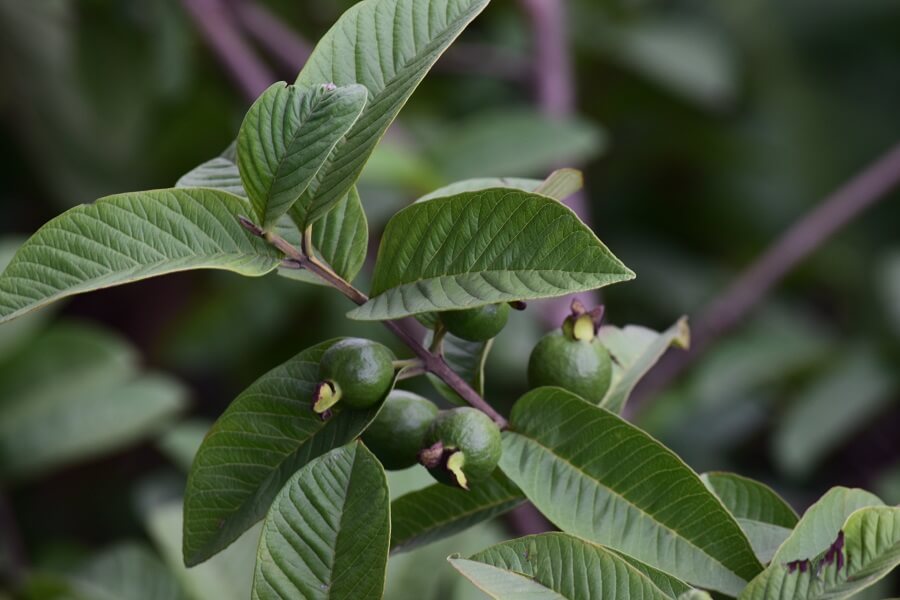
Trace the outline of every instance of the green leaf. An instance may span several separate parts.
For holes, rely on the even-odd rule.
[[[186,390],[177,382],[159,375],[139,373],[135,351],[124,342],[100,330],[85,326],[64,325],[55,327],[38,337],[0,369],[0,480],[18,480],[35,477],[55,468],[85,460],[118,449],[154,434],[186,407]]]
[[[821,378],[800,393],[778,421],[773,438],[773,454],[780,467],[792,476],[807,476],[829,453],[874,419],[894,401],[897,382],[894,368],[882,361],[873,348],[850,347],[840,361]]]
[[[363,267],[368,251],[369,233],[367,220],[356,186],[327,215],[313,225],[313,244],[316,254],[328,264],[345,280],[352,281]],[[299,248],[301,242],[300,234],[290,219],[283,219],[278,222],[277,233]],[[320,285],[324,285],[320,279],[305,270],[280,269],[279,274],[288,278]]]
[[[224,156],[219,156],[200,165],[180,178],[176,183],[176,188],[207,188],[221,190],[243,198],[249,199],[242,183],[239,170],[234,161]]]
[[[583,175],[580,171],[573,169],[560,169],[552,173],[546,180],[515,178],[495,177],[468,179],[451,184],[438,189],[420,198],[415,202],[422,202],[444,197],[452,196],[467,192],[481,191],[493,188],[510,188],[543,195],[561,201],[583,189]]]
[[[246,600],[251,594],[254,565],[261,527],[254,527],[249,530],[227,549],[203,564],[187,569],[184,564],[182,554],[183,509],[181,499],[155,505],[143,515],[144,523],[150,537],[166,564],[179,581],[192,600]]]
[[[47,223],[22,246],[0,278],[0,324],[57,300],[77,294],[175,272],[193,269],[218,269],[231,271],[247,276],[260,276],[275,270],[281,261],[279,253],[262,240],[251,235],[238,223],[237,216],[246,210],[246,204],[239,198],[222,191],[207,189],[174,189],[131,193],[107,197],[92,204],[74,208]]]
[[[374,148],[430,68],[463,30],[488,4],[489,0],[366,0],[351,7],[320,41],[297,79],[297,85],[306,88],[330,82],[340,86],[362,84],[369,90],[369,101],[362,115],[347,135],[336,147],[325,166],[292,212],[295,221],[301,230],[308,224],[324,216],[354,185]]]
[[[384,589],[390,537],[390,508],[388,487],[384,471],[377,459],[359,441],[337,449],[305,466],[285,486],[273,503],[264,523],[257,559],[252,598],[257,600],[309,598],[360,600],[381,598]]]
[[[540,388],[523,396],[513,408],[500,466],[544,515],[562,530],[617,550],[690,583],[735,596],[762,568],[735,519],[683,461],[657,441],[611,412],[590,404],[560,388]]]
[[[693,589],[695,590],[690,590],[678,596],[677,600],[712,600],[712,596],[706,592],[699,590]]]
[[[363,86],[353,85],[337,88],[325,82],[307,89],[287,85],[282,82],[270,86],[252,106],[246,116],[238,136],[237,149],[237,161],[243,183],[262,227],[268,230],[284,215],[306,190],[339,141],[351,128],[362,113],[367,101],[367,91]]]
[[[492,339],[485,342],[472,342],[460,339],[450,334],[446,334],[443,340],[443,349],[444,357],[449,366],[467,382],[480,395],[484,396],[484,372],[485,364],[492,348],[494,340]],[[467,406],[467,402],[438,377],[428,374],[428,379],[435,389],[448,401],[459,406]],[[425,347],[430,347],[434,332],[429,330],[424,341]]]
[[[52,316],[51,311],[42,311],[6,324],[0,330],[0,361],[4,360],[32,338],[49,320]],[[0,273],[5,270],[15,253],[25,240],[17,237],[5,237],[0,239]]]
[[[519,598],[548,598],[574,600],[620,600],[637,599],[672,600],[676,597],[666,594],[646,575],[618,554],[600,546],[563,533],[548,533],[523,538],[499,544],[476,554],[467,560],[450,557],[451,564],[483,591],[493,598],[508,600]]]
[[[803,564],[775,562],[748,585],[740,597],[741,600],[817,600],[849,598],[884,577],[900,564],[900,507],[877,506],[859,509],[852,513],[840,529],[842,535],[834,539],[817,553],[802,559]],[[807,533],[806,523],[802,521],[794,535],[802,536]]]
[[[347,195],[324,217],[315,224],[313,235],[313,244],[318,255],[346,280],[352,281],[363,267],[368,250],[369,235],[367,219],[357,190],[354,186]],[[179,180],[178,187],[207,187],[226,191],[246,199],[247,195],[241,182],[238,168],[233,159],[223,154],[199,167]],[[276,232],[296,247],[301,245],[301,234],[290,218],[284,216],[276,223]],[[282,268],[277,273],[288,278],[321,285],[320,280],[306,271]],[[248,203],[244,210],[249,213],[251,209]]]
[[[197,454],[188,479],[185,502],[185,525],[184,554],[186,565],[192,566],[204,561],[226,547],[265,515],[271,502],[288,479],[299,469],[317,457],[358,437],[378,413],[380,404],[367,410],[342,410],[325,423],[311,409],[311,398],[318,379],[318,364],[323,353],[338,340],[331,340],[308,349],[260,378],[239,396],[216,422]]]
[[[779,549],[773,558],[773,564],[808,559],[816,556],[827,549],[837,537],[842,526],[850,515],[859,509],[876,506],[883,506],[883,502],[876,496],[864,490],[841,487],[834,487],[806,511],[791,535]]]
[[[424,312],[475,307],[498,302],[553,297],[593,289],[635,277],[578,218],[569,208],[547,197],[511,189],[490,189],[414,204],[396,214],[387,225],[376,264],[370,301],[350,313],[351,318],[363,320],[393,319]]]
[[[392,552],[406,552],[456,534],[482,522],[489,520],[514,508],[525,501],[524,494],[498,470],[490,479],[480,482],[468,491],[437,484],[402,496],[393,502],[391,508],[392,521],[391,544]]]
[[[756,481],[733,474],[716,472],[702,475],[701,479],[719,498],[736,519],[753,546],[759,560],[764,564],[770,561],[779,547],[789,536],[799,520],[792,508],[769,487]]]
[[[501,111],[490,111],[453,124],[429,153],[433,161],[450,180],[489,175],[497,173],[510,176],[526,176],[545,173],[561,164],[582,164],[597,156],[607,145],[605,132],[593,123],[579,118],[556,118],[531,110],[520,110],[507,108]]]
[[[600,405],[614,413],[621,413],[635,387],[642,377],[652,368],[671,346],[688,349],[690,341],[690,333],[686,318],[682,318],[667,331],[660,333],[638,326],[627,326],[621,329],[613,326],[603,326],[599,333],[600,340],[607,348],[614,359],[613,379],[609,390]]]

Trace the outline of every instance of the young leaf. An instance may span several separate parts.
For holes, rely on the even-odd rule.
[[[849,598],[880,580],[900,564],[900,507],[874,506],[857,510],[850,515],[834,539],[817,553],[804,558],[797,558],[787,562],[777,561],[751,582],[740,596],[740,600],[820,600]],[[805,535],[807,528],[802,519],[794,535]]]
[[[525,501],[524,494],[498,470],[490,479],[479,482],[469,491],[438,484],[402,496],[393,502],[391,508],[392,519],[391,552],[406,552],[456,534],[476,524],[489,520],[514,508]]]
[[[511,189],[490,189],[414,204],[401,211],[390,220],[383,237],[374,274],[371,301],[348,314],[351,318],[363,320],[393,319],[424,312],[475,307],[500,302],[551,297],[590,290],[635,277],[578,218],[569,208],[547,197]]]
[[[484,370],[486,361],[493,345],[493,339],[485,342],[472,342],[460,339],[450,334],[446,334],[443,340],[443,347],[444,357],[449,366],[476,390],[480,395],[484,395]],[[439,378],[429,374],[428,379],[435,389],[448,401],[459,406],[467,406],[466,402],[451,388]],[[433,335],[433,331],[429,331],[426,335],[424,343],[429,348]]]
[[[325,82],[307,89],[287,85],[282,82],[270,86],[248,111],[238,136],[237,149],[238,165],[243,183],[261,225],[266,230],[271,229],[301,196],[325,162],[339,140],[349,131],[364,109],[367,99],[367,91],[363,86],[353,85],[337,88]]]
[[[315,458],[358,437],[378,413],[381,404],[366,410],[341,410],[326,422],[311,410],[311,400],[318,377],[318,365],[322,354],[338,340],[331,340],[308,349],[260,378],[239,396],[218,420],[205,439],[195,459],[188,480],[185,501],[184,558],[188,566],[199,564],[226,547],[265,515],[270,503],[287,480],[299,469]]]
[[[555,598],[569,600],[591,599],[642,600],[674,600],[675,596],[666,594],[644,573],[618,554],[600,546],[563,533],[548,533],[523,538],[499,544],[476,554],[467,560],[450,557],[451,564],[483,591],[493,598],[505,600],[513,598]],[[681,584],[680,591],[688,589],[687,585]],[[535,595],[519,595],[526,591]]]
[[[562,201],[583,188],[583,175],[579,170],[566,168],[555,171],[545,180],[500,177],[467,179],[440,188],[420,198],[415,202],[422,202],[439,198],[457,195],[461,193],[479,191],[494,188],[511,188],[529,192],[536,193]]]
[[[54,301],[77,294],[175,272],[193,269],[218,269],[231,271],[247,276],[260,276],[275,270],[281,261],[279,253],[263,241],[246,232],[236,218],[247,211],[245,201],[226,192],[209,189],[172,189],[140,192],[112,196],[70,210],[47,223],[22,246],[0,278],[0,323],[10,320]]]
[[[242,183],[239,170],[234,161],[224,156],[219,156],[200,165],[180,178],[176,183],[175,188],[205,188],[221,190],[243,198],[249,199]]]
[[[671,346],[687,349],[689,345],[690,334],[686,318],[682,318],[667,331],[660,333],[638,326],[629,326],[622,328],[611,326],[603,326],[599,333],[600,340],[606,347],[614,359],[614,368],[612,384],[600,406],[620,415],[638,382],[658,361]]]
[[[346,280],[352,281],[362,268],[368,251],[368,225],[357,189],[353,187],[347,195],[324,217],[316,223],[313,233],[313,244],[319,256]],[[176,187],[201,187],[224,190],[247,200],[247,195],[241,182],[237,165],[226,153],[198,167],[180,179]],[[276,223],[276,232],[297,247],[301,246],[301,235],[289,217],[283,217]],[[281,268],[278,272],[281,276],[310,283],[321,284],[320,280],[306,271]],[[249,204],[245,209],[249,214]]]
[[[304,467],[288,482],[273,503],[264,523],[257,559],[252,598],[256,600],[291,600],[295,598],[350,600],[381,599],[384,588],[390,537],[390,504],[386,477],[380,462],[358,441],[323,456]]]
[[[624,553],[692,584],[736,595],[762,568],[737,522],[688,466],[669,450],[642,431],[607,410],[595,406],[560,388],[539,388],[523,396],[512,409],[510,431],[504,437],[501,469],[552,522],[565,531]]]
[[[343,278],[351,282],[358,274],[364,265],[368,250],[369,233],[367,219],[361,203],[357,188],[353,187],[344,199],[339,202],[327,215],[313,225],[313,245],[317,254]],[[300,234],[290,219],[280,219],[276,231],[296,247],[300,246]],[[320,285],[324,285],[319,278],[305,270],[280,269],[279,274],[285,277]]]
[[[823,552],[834,542],[847,518],[858,509],[876,506],[883,506],[883,502],[876,496],[864,490],[836,487],[830,490],[806,511],[790,536],[778,550],[772,560],[773,564],[812,558]]]
[[[51,469],[85,460],[128,445],[154,434],[186,407],[186,391],[176,382],[160,375],[140,375],[134,350],[126,343],[100,330],[85,326],[63,325],[54,327],[34,340],[0,369],[0,480],[19,480],[44,474]]]
[[[791,507],[770,488],[754,480],[728,473],[708,473],[701,476],[706,486],[714,492],[737,520],[753,546],[759,560],[764,564],[770,561],[779,547],[788,537],[798,521],[798,517]]]
[[[490,0],[365,0],[350,8],[320,41],[297,79],[297,86],[308,88],[328,82],[341,86],[361,83],[369,90],[369,101],[362,115],[344,139],[337,145],[326,164],[291,213],[299,229],[324,216],[354,185],[374,148],[430,68],[464,29],[488,4]]]

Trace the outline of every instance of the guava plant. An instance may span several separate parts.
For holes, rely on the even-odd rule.
[[[488,0],[366,0],[351,8],[324,37],[294,84],[275,83],[251,106],[232,148],[183,177],[175,188],[115,195],[69,211],[48,223],[22,246],[0,279],[0,319],[4,322],[71,295],[188,269],[220,269],[251,277],[276,274],[329,287],[355,304],[349,319],[381,322],[409,348],[409,357],[398,357],[377,342],[355,338],[325,340],[270,371],[234,400],[205,438],[189,474],[184,507],[183,561],[191,567],[213,557],[262,519],[253,591],[253,598],[380,598],[391,553],[409,552],[531,501],[560,531],[511,540],[468,557],[448,558],[458,571],[494,598],[703,598],[713,594],[751,600],[845,598],[872,584],[900,563],[900,510],[861,490],[834,488],[800,518],[769,487],[726,472],[699,475],[668,449],[620,416],[634,386],[669,346],[688,344],[683,320],[664,333],[602,324],[603,311],[574,303],[571,315],[535,347],[527,369],[531,391],[518,400],[507,418],[484,395],[484,359],[513,308],[524,309],[526,301],[584,292],[633,278],[633,274],[562,201],[582,185],[579,173],[562,169],[543,181],[499,179],[466,180],[435,191],[392,216],[382,236],[368,295],[352,284],[366,257],[368,228],[355,183],[381,137],[437,58],[488,4]],[[404,468],[419,462],[435,477],[435,485],[391,501],[384,469]],[[426,375],[453,409],[441,410],[430,400],[394,388],[400,381]],[[424,339],[402,321],[409,316],[429,327]]]

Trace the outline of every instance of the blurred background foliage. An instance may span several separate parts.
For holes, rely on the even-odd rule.
[[[400,206],[449,181],[476,176],[543,176],[558,166],[579,166],[586,172],[588,216],[601,238],[639,275],[637,281],[604,291],[609,321],[666,328],[684,313],[698,318],[704,305],[796,219],[900,138],[900,4],[894,0],[744,0],[568,0],[569,46],[577,87],[577,113],[552,117],[536,102],[533,24],[518,3],[497,1],[441,62],[410,103],[365,172],[360,189],[374,233]],[[192,273],[97,293],[0,328],[0,570],[9,585],[28,568],[25,598],[247,598],[255,543],[252,531],[224,555],[188,572],[180,560],[180,494],[194,449],[212,420],[255,378],[310,344],[342,334],[364,335],[394,344],[378,326],[349,322],[329,290],[280,279],[247,280],[213,273]],[[892,503],[900,502],[900,196],[895,192],[806,260],[738,329],[725,336],[662,393],[644,397],[632,417],[700,470],[732,470],[768,482],[801,511],[831,485],[867,486]],[[185,171],[220,152],[236,134],[249,100],[208,47],[179,0],[0,0],[0,201],[3,209],[1,259],[4,265],[24,235],[71,206],[121,191],[171,186]],[[500,521],[392,562],[387,598],[448,599],[481,597],[444,565],[447,554],[477,550],[510,533],[510,522]],[[549,324],[538,305],[515,319],[498,340],[488,363],[488,398],[506,407],[524,390],[527,353]],[[316,40],[352,1],[269,0],[258,5],[304,40]],[[393,493],[427,484],[418,470],[392,475]],[[291,80],[303,62],[269,61],[272,77]],[[890,596],[890,581],[866,597]],[[412,387],[438,398],[422,381]],[[249,46],[264,56],[265,43]]]

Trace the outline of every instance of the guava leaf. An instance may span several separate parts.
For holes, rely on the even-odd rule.
[[[252,598],[256,600],[292,600],[296,598],[341,600],[381,600],[384,589],[390,537],[390,506],[387,482],[383,468],[373,454],[358,441],[332,451],[305,466],[290,479],[274,501],[264,523],[257,558]]]
[[[369,235],[367,219],[356,186],[327,214],[313,225],[313,246],[316,254],[344,279],[352,282],[361,270],[365,262],[368,250]],[[276,231],[296,247],[300,246],[300,234],[290,219],[280,219]],[[279,270],[279,274],[285,277],[319,285],[325,285],[319,278],[305,270],[297,270],[284,268]]]
[[[216,422],[198,451],[188,479],[185,500],[184,558],[188,566],[199,564],[226,547],[265,515],[271,502],[288,479],[299,469],[317,457],[358,437],[374,418],[381,404],[366,410],[340,410],[326,422],[311,410],[311,398],[318,379],[318,365],[323,353],[338,340],[331,340],[308,349],[260,378],[239,396]]]
[[[402,496],[394,501],[391,507],[392,521],[391,544],[392,552],[406,552],[456,534],[484,521],[491,519],[512,509],[525,501],[524,494],[505,476],[497,470],[491,478],[472,485],[471,491],[436,484]]]
[[[676,596],[665,593],[647,576],[648,566],[641,570],[634,567],[632,562],[606,548],[564,533],[546,533],[502,543],[478,553],[467,559],[453,557],[449,559],[452,565],[490,597],[505,600],[532,598],[576,600],[586,599],[647,600],[674,600]],[[687,590],[689,586],[676,581],[677,590]]]
[[[246,203],[240,198],[223,191],[199,188],[146,191],[112,196],[71,209],[44,225],[20,248],[0,278],[0,324],[50,303],[73,295],[132,282],[160,275],[194,269],[216,269],[232,271],[246,276],[261,276],[275,270],[281,262],[280,254],[265,242],[244,230],[237,220],[238,215],[246,212]]]
[[[564,531],[617,550],[688,583],[735,596],[762,568],[738,523],[717,498],[679,457],[642,431],[607,410],[597,407],[560,388],[539,388],[518,399],[510,418],[510,431],[505,432],[501,468],[547,518]]]
[[[363,111],[367,100],[367,90],[361,85],[352,85],[336,88],[325,83],[307,88],[289,86],[281,82],[270,86],[251,107],[244,120],[238,136],[237,149],[237,162],[243,183],[260,224],[265,230],[270,230],[301,196],[319,171],[338,142],[351,128]]]
[[[249,199],[244,188],[238,167],[233,160],[221,155],[205,162],[181,177],[176,183],[175,188],[207,188],[225,191],[245,199]]]
[[[818,553],[801,558],[794,558],[787,562],[779,558],[752,582],[740,596],[740,600],[828,600],[849,598],[883,578],[900,564],[900,507],[870,506],[852,512],[831,542],[823,546],[817,543]],[[806,538],[815,522],[804,517],[791,537]],[[830,512],[833,517],[843,512],[843,508],[832,506]],[[833,496],[830,501],[842,499]]]
[[[690,334],[686,318],[682,318],[669,329],[661,333],[639,326],[627,326],[623,328],[605,326],[600,329],[599,337],[614,359],[612,383],[600,406],[620,415],[631,394],[638,383],[660,359],[670,347],[675,346],[686,350],[689,346]]]
[[[324,166],[291,213],[299,229],[323,217],[354,185],[377,144],[431,67],[456,38],[488,4],[490,0],[365,0],[349,8],[319,42],[295,83],[305,89],[331,82],[339,86],[361,84],[369,90],[369,100],[365,110],[347,135],[337,146]]]
[[[622,264],[574,213],[559,202],[548,197],[512,189],[488,189],[414,204],[397,213],[389,222],[382,240],[375,269],[370,301],[348,314],[352,318],[362,320],[387,320],[425,312],[476,307],[494,303],[559,296],[594,289],[633,278],[634,274]]]
[[[329,213],[315,224],[313,232],[313,244],[317,254],[345,280],[352,281],[362,268],[367,254],[369,236],[367,219],[356,187],[353,187],[344,199],[337,203]],[[226,153],[201,165],[180,179],[176,187],[205,187],[224,190],[247,199],[237,166]],[[301,235],[291,218],[283,217],[276,223],[276,232],[296,247],[300,247]],[[306,271],[282,268],[277,273],[288,278],[323,285],[319,279]],[[248,203],[245,212],[249,213],[251,209]]]
[[[792,508],[769,487],[751,479],[728,473],[715,472],[703,474],[701,478],[704,482],[719,498],[736,519],[753,546],[757,556],[762,563],[767,563],[771,560],[778,548],[789,536],[799,520]]]

